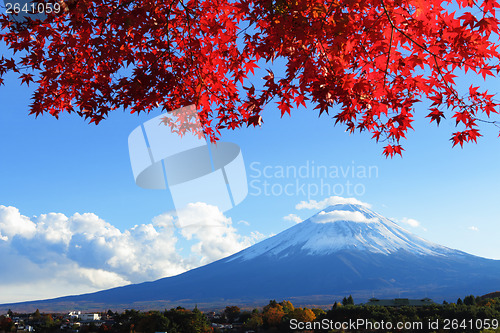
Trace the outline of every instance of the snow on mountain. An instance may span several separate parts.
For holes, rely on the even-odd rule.
[[[388,255],[402,250],[415,254],[440,256],[452,253],[459,254],[460,252],[427,241],[407,231],[394,222],[376,213],[364,206],[351,204],[341,204],[331,206],[300,223],[235,255],[228,258],[228,262],[237,259],[249,260],[262,255],[269,256],[286,256],[291,254],[291,250],[298,250],[309,255],[325,255],[337,252],[341,250],[361,250]]]

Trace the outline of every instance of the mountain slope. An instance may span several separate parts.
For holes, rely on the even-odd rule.
[[[274,236],[231,256],[173,277],[164,278],[160,280],[111,289],[95,293],[24,304],[36,306],[60,304],[98,304],[103,307],[115,307],[121,306],[139,308],[141,304],[210,304],[217,303],[246,304],[273,299],[295,298],[307,302],[330,302],[351,293],[359,302],[374,295],[380,297],[431,297],[437,300],[447,299],[452,300],[467,294],[484,294],[498,289],[500,285],[500,261],[485,259],[429,242],[410,233],[396,224],[363,206],[355,205],[332,205],[308,219]]]

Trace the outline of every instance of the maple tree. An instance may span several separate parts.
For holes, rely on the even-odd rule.
[[[156,1],[100,0],[59,0],[60,13],[47,13],[42,20],[13,20],[2,13],[0,39],[21,56],[0,58],[0,84],[5,74],[12,71],[18,74],[22,84],[37,83],[29,113],[37,116],[46,112],[56,117],[62,112],[75,113],[97,124],[113,110],[123,108],[133,113],[148,112],[156,108],[167,110],[194,104],[206,133],[214,140],[220,135],[219,129],[261,125],[262,109],[275,101],[282,115],[291,113],[293,107],[311,103],[319,113],[330,113],[337,123],[344,124],[350,132],[357,130],[370,132],[375,140],[385,141],[384,154],[391,157],[402,152],[400,141],[412,127],[416,103],[425,98],[432,101],[427,118],[438,125],[447,115],[458,127],[451,139],[453,146],[480,138],[478,122],[497,123],[490,117],[499,111],[493,95],[472,85],[466,94],[461,94],[454,80],[459,73],[472,71],[485,78],[499,74],[497,2],[468,0],[447,1],[427,0],[181,0]],[[270,66],[262,80],[255,77],[255,68]],[[178,122],[165,122],[182,132],[185,120],[181,115]],[[272,66],[271,62],[282,62],[283,66]]]

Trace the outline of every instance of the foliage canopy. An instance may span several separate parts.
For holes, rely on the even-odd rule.
[[[0,37],[10,49],[22,53],[18,58],[1,57],[0,62],[0,84],[8,71],[15,71],[23,84],[37,83],[30,109],[31,114],[39,115],[47,112],[56,117],[62,112],[75,113],[97,124],[113,110],[124,108],[133,113],[148,112],[158,107],[167,111],[195,103],[206,133],[215,141],[220,134],[219,129],[261,125],[264,107],[269,103],[276,102],[282,116],[309,100],[318,112],[331,114],[337,123],[344,124],[348,131],[369,131],[375,140],[385,141],[384,155],[391,156],[402,153],[400,141],[412,127],[416,103],[424,97],[432,101],[427,117],[438,125],[446,116],[455,120],[457,131],[450,137],[454,146],[480,138],[478,122],[496,122],[491,116],[498,113],[498,104],[488,92],[471,85],[466,94],[460,94],[455,79],[458,73],[472,71],[485,78],[499,74],[497,1],[459,0],[455,1],[421,0],[185,0],[157,1],[97,0],[60,0],[61,12],[48,14],[43,21],[24,20],[18,24],[2,13]],[[271,66],[260,81],[254,75],[256,67]],[[184,118],[170,125],[184,131]],[[275,66],[274,62],[285,63],[283,73]]]

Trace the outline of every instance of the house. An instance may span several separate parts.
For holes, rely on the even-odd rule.
[[[101,317],[99,314],[95,313],[84,313],[79,315],[79,319],[82,321],[98,321],[102,318]]]
[[[79,317],[81,314],[81,312],[79,311],[71,311],[67,316],[68,318],[76,320],[80,318]]]

